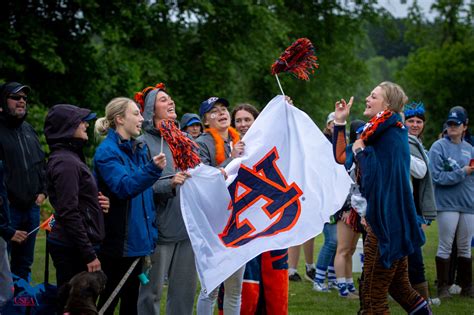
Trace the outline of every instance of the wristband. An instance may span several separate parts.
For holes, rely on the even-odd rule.
[[[358,147],[360,148],[355,149],[354,154],[355,152],[355,156],[356,155],[361,152],[365,150],[364,149],[363,147]]]

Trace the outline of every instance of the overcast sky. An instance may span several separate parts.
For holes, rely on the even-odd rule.
[[[396,17],[406,17],[409,8],[414,1],[412,0],[406,0],[404,4],[402,4],[403,0],[380,0],[378,3],[384,7]],[[430,8],[434,1],[435,0],[418,0],[418,4],[425,16],[430,20],[433,16],[432,12],[430,15]]]

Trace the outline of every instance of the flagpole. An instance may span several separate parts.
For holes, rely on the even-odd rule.
[[[279,87],[281,91],[283,96],[285,96],[285,94],[280,83],[279,79],[277,74],[275,74],[276,79]]]
[[[41,225],[37,227],[31,231],[27,234],[27,238],[29,236],[36,231],[40,229]]]

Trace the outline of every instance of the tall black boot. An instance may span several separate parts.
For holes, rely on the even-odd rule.
[[[461,295],[473,298],[474,296],[474,290],[472,286],[472,258],[458,257],[458,268],[459,284],[462,288]]]
[[[452,297],[448,290],[449,288],[449,274],[450,262],[450,258],[444,259],[438,256],[437,255],[435,259],[436,263],[437,281],[438,291],[438,297],[441,299],[448,298]]]

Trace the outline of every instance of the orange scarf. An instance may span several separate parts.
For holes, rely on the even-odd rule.
[[[209,128],[204,131],[208,133],[213,137],[215,144],[215,149],[216,153],[215,158],[217,165],[219,165],[226,160],[225,151],[225,146],[224,139],[222,138],[217,130],[213,128]],[[236,129],[229,127],[228,129],[229,135],[231,138],[233,144],[235,144],[240,140],[240,136]],[[232,151],[232,146],[231,149]]]

